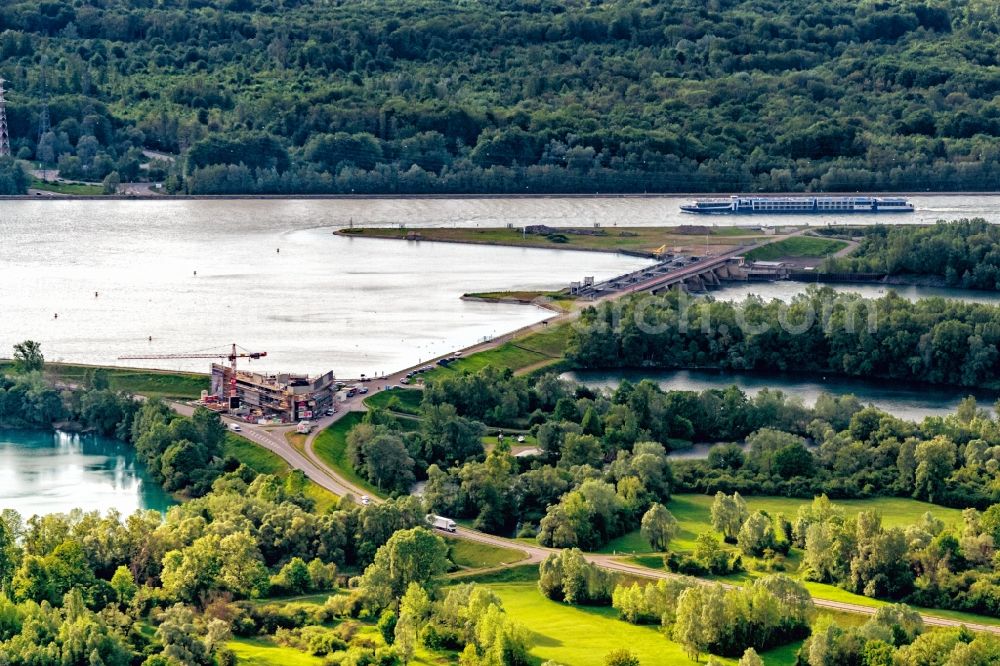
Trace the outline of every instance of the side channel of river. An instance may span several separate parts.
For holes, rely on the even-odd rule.
[[[0,429],[0,509],[15,509],[25,518],[35,515],[64,512],[77,508],[87,511],[116,509],[125,516],[139,509],[164,511],[175,502],[149,475],[132,448],[116,440],[95,435],[45,431]]]

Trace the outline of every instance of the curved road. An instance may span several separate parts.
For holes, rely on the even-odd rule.
[[[338,404],[338,411],[333,415],[316,421],[317,428],[307,437],[303,453],[293,447],[285,436],[294,430],[294,426],[267,427],[248,424],[224,416],[226,423],[239,423],[241,430],[240,435],[280,456],[293,468],[300,470],[315,483],[341,497],[349,494],[358,497],[365,496],[368,491],[355,485],[330,468],[317,457],[315,450],[315,440],[318,434],[348,413],[354,411],[364,411],[363,395],[357,395]],[[538,563],[559,550],[525,543],[461,527],[452,535],[445,535],[523,552],[526,558],[510,565],[533,564]],[[585,559],[604,568],[635,576],[653,579],[668,579],[691,578],[624,562],[611,555],[586,553]],[[974,623],[968,623],[936,616],[922,614],[923,621],[930,626],[953,627],[965,626],[974,631],[1000,634],[1000,627]],[[857,604],[814,598],[817,608],[870,615],[878,609]],[[370,384],[381,386],[406,375],[405,370]],[[180,403],[173,403],[174,409],[188,416],[193,412],[193,407]],[[382,498],[371,496],[371,502],[382,502]],[[710,585],[716,581],[694,579]],[[724,587],[730,588],[735,586],[723,583]]]
[[[283,458],[292,468],[300,470],[315,483],[341,497],[349,494],[358,497],[366,496],[367,492],[341,476],[317,457],[315,450],[315,440],[318,434],[348,413],[365,411],[364,395],[358,394],[337,404],[338,411],[332,416],[326,416],[315,421],[316,427],[307,438],[302,452],[293,447],[285,436],[294,430],[294,426],[258,426],[223,417],[229,423],[238,423],[241,428],[241,435]],[[525,543],[461,527],[451,536],[499,547],[522,551],[526,557],[513,564],[539,563],[549,555],[560,550]],[[607,569],[635,576],[653,579],[689,578],[624,562],[611,555],[587,553],[585,559]],[[525,332],[555,323],[571,321],[580,315],[578,310],[559,314],[539,323],[462,350],[465,355],[496,347]],[[409,372],[428,364],[434,365],[437,359],[432,359],[420,364],[371,381],[367,385],[372,390],[401,389],[399,382]],[[967,623],[941,617],[922,614],[923,621],[930,626],[954,627],[965,626],[972,630],[1000,634],[1000,627],[975,623]],[[872,615],[878,609],[864,605],[814,598],[816,607],[838,611]],[[189,415],[194,411],[190,405],[173,403],[174,408],[182,414]],[[618,294],[596,298],[595,302],[622,295]],[[381,498],[372,495],[371,502],[383,502]],[[707,585],[716,581],[694,579]],[[646,285],[636,285],[630,291],[640,290]],[[697,264],[686,269],[698,269]],[[792,235],[804,233],[801,229]],[[726,588],[734,586],[723,583]],[[741,248],[743,253],[750,248]]]

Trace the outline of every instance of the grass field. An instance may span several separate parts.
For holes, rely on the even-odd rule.
[[[224,449],[224,454],[235,458],[260,474],[272,474],[283,478],[289,472],[290,467],[280,456],[244,438],[231,433],[227,433]],[[314,501],[316,511],[322,513],[337,506],[338,498],[334,494],[308,479],[304,491],[305,495]]]
[[[846,516],[851,517],[863,510],[876,509],[881,513],[885,527],[906,526],[917,521],[922,514],[928,511],[948,525],[961,523],[961,511],[906,498],[875,498],[864,500],[838,500],[833,503],[843,508]],[[670,545],[677,550],[693,549],[695,539],[700,532],[711,529],[710,507],[715,497],[695,494],[679,494],[673,496],[667,507],[679,522],[679,533]],[[796,498],[776,497],[745,497],[750,511],[763,510],[773,515],[783,513],[790,520],[794,520],[798,507],[811,501]],[[648,544],[636,530],[610,542],[600,552],[611,552],[643,554],[652,552]]]
[[[692,664],[679,645],[668,640],[656,627],[631,625],[617,619],[617,611],[609,607],[599,608],[572,606],[548,600],[538,590],[536,584],[528,582],[490,584],[491,589],[501,597],[506,612],[531,631],[534,644],[532,651],[538,662],[549,660],[574,666],[601,666],[607,653],[615,648],[625,646],[639,656],[641,664]],[[762,654],[767,666],[793,665],[799,642]],[[723,663],[734,664],[735,660],[723,659]]]
[[[460,567],[473,568],[488,568],[520,561],[526,558],[525,553],[515,549],[498,547],[462,539],[448,539],[451,560]]]
[[[347,434],[363,417],[362,413],[352,412],[344,416],[318,435],[314,442],[315,453],[324,463],[331,467],[347,480],[355,485],[365,489],[372,495],[385,496],[377,488],[355,472],[347,458]]]
[[[418,415],[423,397],[423,389],[393,389],[389,390],[378,391],[367,396],[364,400],[365,405],[371,408],[378,408],[389,409],[389,403],[395,401],[392,410],[403,414]]]
[[[838,500],[833,503],[843,508],[847,517],[852,517],[862,510],[875,509],[882,513],[883,525],[889,527],[904,527],[917,521],[922,514],[929,511],[948,525],[961,524],[961,511],[906,498],[877,498],[866,500]],[[690,550],[694,548],[694,540],[699,533],[711,529],[710,508],[714,497],[691,494],[674,495],[667,507],[679,522],[678,536],[670,543],[673,550]],[[654,569],[664,569],[662,556],[654,552],[637,530],[611,541],[600,551],[606,553],[634,553],[627,561]],[[883,606],[885,602],[852,593],[833,585],[805,582],[806,587],[815,598],[873,607]],[[764,510],[774,515],[780,512],[793,521],[799,505],[808,504],[808,500],[779,497],[746,497],[749,511]],[[930,615],[974,623],[1000,626],[1000,619],[972,614],[934,609],[919,609]],[[794,576],[801,562],[802,550],[793,547],[786,560],[787,574]],[[736,584],[748,582],[762,574],[752,571],[723,577],[725,581]]]
[[[569,324],[564,324],[544,330],[538,331],[486,351],[475,353],[457,360],[444,367],[438,367],[424,374],[425,380],[439,379],[448,376],[452,373],[461,373],[466,371],[474,373],[489,365],[499,368],[509,368],[515,372],[549,362],[555,362],[562,358],[570,333]]]
[[[230,641],[227,645],[236,654],[239,666],[324,666],[324,659],[310,655],[293,648],[279,646],[269,640],[244,638],[240,638]]]
[[[577,300],[576,296],[571,296],[562,292],[542,291],[496,291],[464,294],[463,298],[471,298],[499,302],[514,302],[528,304],[543,302],[550,307],[566,312],[572,309]]]
[[[84,195],[88,196],[104,194],[103,186],[96,184],[72,183],[49,181],[44,181],[36,177],[32,177],[29,188],[68,195]]]
[[[323,658],[316,657],[293,648],[280,646],[269,639],[238,638],[226,644],[236,654],[238,666],[322,666],[332,663]],[[409,664],[416,666],[434,666],[453,662],[442,653],[431,653],[422,648],[418,648]],[[364,626],[358,636],[367,636],[373,644],[384,645],[380,637],[376,637],[377,631],[373,626]]]
[[[111,390],[156,397],[187,399],[200,397],[201,390],[209,388],[209,376],[202,374],[114,367],[106,367]],[[88,371],[98,366],[45,362],[43,373],[49,380],[69,384],[82,384]],[[0,360],[0,372],[12,371],[12,360]]]
[[[746,259],[752,261],[770,261],[782,258],[821,258],[833,254],[847,246],[845,241],[807,236],[796,236],[778,241],[753,250],[746,255]]]
[[[263,474],[284,475],[289,469],[288,464],[278,455],[253,443],[247,439],[232,433],[227,433],[224,445],[224,454],[235,458],[257,472]]]
[[[684,249],[700,255],[705,247],[737,246],[740,241],[753,242],[767,237],[758,231],[725,227],[705,227],[706,233],[684,233],[678,227],[634,227],[627,230],[610,228],[604,229],[602,234],[583,234],[565,233],[565,229],[560,229],[552,236],[533,234],[524,235],[520,229],[496,228],[423,228],[419,229],[393,228],[371,228],[344,230],[353,237],[363,237],[405,239],[412,234],[419,235],[419,240],[530,247],[617,252],[616,251],[650,252],[664,245],[677,249]]]

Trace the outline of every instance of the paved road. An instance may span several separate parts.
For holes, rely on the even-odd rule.
[[[315,483],[341,497],[350,494],[359,499],[368,493],[341,476],[316,456],[315,441],[319,433],[352,411],[365,411],[364,395],[358,394],[337,404],[337,412],[332,416],[326,416],[316,421],[316,428],[307,438],[302,452],[293,447],[285,436],[294,430],[294,426],[259,426],[224,417],[226,423],[240,423],[242,436],[282,457],[292,468],[300,470]],[[499,547],[522,551],[526,557],[516,564],[537,563],[558,550],[525,543],[460,527],[454,535],[443,534]],[[669,579],[683,577],[665,571],[651,569],[621,561],[613,555],[588,553],[585,559],[607,569],[649,579]],[[954,627],[965,625],[971,630],[1000,634],[1000,627],[959,621],[922,614],[925,624],[933,626]],[[386,386],[400,387],[399,381],[409,372],[425,365],[434,365],[437,359],[432,359],[420,364],[368,382],[371,392]],[[816,607],[838,611],[872,615],[877,609],[861,605],[814,598]],[[537,325],[461,350],[466,355],[496,347],[525,330],[533,329]],[[579,316],[579,310],[554,316],[546,321],[550,324],[570,321]],[[178,412],[189,416],[194,408],[181,403],[173,403]],[[372,495],[371,502],[383,502],[381,498]],[[709,584],[713,581],[699,581]]]
[[[239,434],[282,457],[292,468],[301,470],[315,483],[341,497],[350,494],[357,498],[367,495],[367,491],[355,485],[324,464],[315,454],[315,441],[318,434],[351,411],[361,411],[365,409],[362,401],[365,396],[357,395],[339,404],[335,415],[317,420],[317,428],[307,437],[303,453],[292,446],[285,435],[294,431],[294,426],[271,427],[246,424],[224,416],[226,423],[239,423],[242,429]],[[443,536],[450,536],[522,552],[525,558],[511,564],[536,564],[559,550],[525,543],[461,527],[452,535],[442,531]],[[648,579],[676,579],[684,577],[661,570],[655,570],[621,561],[618,557],[606,554],[586,553],[585,559],[606,569]],[[925,624],[932,626],[953,627],[964,625],[972,630],[1000,634],[1000,627],[959,621],[922,614]],[[869,615],[875,614],[875,608],[861,605],[814,598],[814,603],[818,608]],[[172,403],[179,413],[189,415],[194,411],[191,406],[180,403]],[[373,495],[370,501],[379,503],[385,500]],[[404,370],[392,376],[405,376]],[[697,579],[706,584],[713,582]],[[722,584],[729,589],[733,585]]]

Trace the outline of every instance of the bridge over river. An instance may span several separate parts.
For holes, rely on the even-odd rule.
[[[654,265],[598,283],[587,283],[571,286],[571,293],[579,296],[592,298],[641,292],[659,293],[672,289],[700,292],[720,285],[725,280],[746,280],[743,256],[757,245],[738,248],[710,256],[672,255]]]

